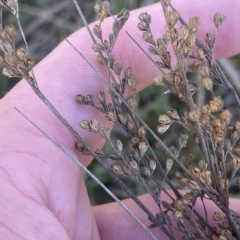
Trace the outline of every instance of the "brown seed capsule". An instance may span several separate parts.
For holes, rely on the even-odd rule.
[[[94,119],[92,119],[89,123],[91,130],[91,131],[96,133],[99,132],[100,126],[100,124],[98,120]]]
[[[162,134],[166,132],[169,128],[171,124],[167,124],[169,125],[163,125],[157,126],[157,132],[160,134]]]
[[[109,121],[116,122],[117,120],[117,118],[115,112],[108,112],[106,115],[106,117]]]
[[[215,212],[213,215],[213,219],[216,221],[222,221],[227,219],[226,216],[227,215],[223,215],[225,214],[219,212]]]
[[[180,121],[180,118],[176,110],[174,109],[170,109],[167,111],[167,115],[171,120],[176,121]]]
[[[17,32],[15,28],[12,24],[8,24],[10,25],[6,25],[4,29],[7,35],[9,35],[12,39],[16,39],[15,38],[17,34]]]
[[[178,210],[183,210],[184,206],[183,201],[178,199],[179,200],[175,200],[173,204],[174,205],[174,209],[175,208]]]
[[[103,134],[106,139],[106,140],[110,141],[110,137],[111,133],[110,129],[107,128],[103,128]]]
[[[128,99],[128,103],[131,108],[133,108],[133,110],[136,110],[137,106],[137,101],[136,97],[132,97]]]
[[[82,104],[86,103],[85,98],[83,95],[80,94],[76,96],[76,102]]]
[[[203,50],[204,49],[199,48],[197,51],[197,54],[200,59],[204,59],[205,58],[205,54]]]
[[[122,65],[119,63],[115,63],[113,66],[113,68],[114,72],[118,75],[120,75],[122,70]]]
[[[147,132],[147,129],[143,126],[142,126],[138,129],[138,133],[139,137],[143,138],[143,136],[144,138]]]
[[[199,177],[201,172],[201,170],[199,168],[195,167],[191,170],[192,173],[195,177]]]
[[[137,128],[134,122],[129,120],[127,123],[127,127],[130,132],[130,133],[135,134],[137,132]]]
[[[85,99],[86,103],[90,105],[94,105],[94,99],[93,95],[88,94]]]
[[[131,176],[131,167],[129,165],[125,164],[123,164],[122,167],[123,172],[127,175]]]
[[[210,115],[211,113],[211,109],[209,105],[207,104],[203,106],[201,110],[201,113],[204,114]]]
[[[166,172],[168,173],[171,169],[173,165],[173,160],[171,159],[167,159],[166,164]]]
[[[201,190],[201,189],[197,182],[193,180],[190,180],[188,184],[189,187],[194,190]]]
[[[100,52],[104,50],[104,47],[102,45],[98,44],[93,44],[92,47],[93,51],[96,52]]]
[[[25,62],[27,62],[27,56],[28,58],[26,50],[24,48],[20,48],[16,51],[18,52],[16,53],[18,58],[22,61]]]
[[[138,147],[141,155],[144,155],[148,148],[148,146],[146,142],[142,141],[143,142],[140,142]]]
[[[195,110],[193,110],[189,112],[188,115],[189,120],[191,120],[193,122],[198,122],[199,121],[200,115],[199,111]]]
[[[124,173],[122,169],[119,165],[113,165],[112,168],[112,172],[116,175],[124,175]]]
[[[197,32],[198,27],[200,24],[200,18],[198,17],[193,17],[191,18],[190,19],[188,24],[189,28],[189,31],[193,33]]]
[[[29,58],[28,57],[27,62],[28,67],[33,67],[35,63],[35,60],[31,58]]]
[[[187,186],[189,183],[189,179],[187,178],[183,178],[185,177],[181,178],[180,177],[179,181],[182,186]]]
[[[147,177],[148,177],[152,174],[151,173],[148,167],[143,166],[142,168],[143,174]]]
[[[85,120],[81,120],[79,125],[81,125],[79,126],[83,129],[91,132],[91,128],[89,122]]]
[[[172,123],[172,120],[166,115],[160,115],[158,119],[158,122],[162,125],[168,125]]]
[[[179,13],[177,11],[173,10],[174,11],[169,11],[168,14],[168,21],[170,28],[175,26],[175,25],[179,19]]]
[[[183,214],[182,211],[177,211],[179,210],[175,211],[173,214],[173,217],[177,220],[181,220],[179,219],[183,218]]]
[[[232,116],[231,112],[229,110],[225,110],[221,112],[220,117],[221,121],[225,122],[227,125],[229,124]]]
[[[149,28],[149,24],[147,23],[148,22],[142,21],[138,23],[138,26],[139,30],[143,31],[147,31]]]
[[[130,139],[131,144],[135,147],[139,145],[139,139],[136,137],[134,137]]]
[[[162,79],[165,79],[161,76],[157,76],[159,77],[154,78],[153,83],[154,85],[159,86],[165,86],[164,80]]]
[[[102,29],[98,26],[100,25],[95,25],[93,29],[93,32],[96,37],[100,39],[102,38]]]
[[[154,44],[154,40],[152,34],[150,32],[146,31],[142,33],[144,34],[142,36],[143,40],[151,44]]]
[[[102,150],[98,149],[94,152],[101,158],[106,158],[107,157],[107,153],[106,155]]]
[[[223,106],[223,101],[221,97],[219,96],[215,96],[212,101],[210,101],[209,105],[211,112],[216,112],[222,110]]]
[[[173,41],[177,40],[179,35],[178,30],[177,28],[172,27],[171,29],[170,27],[170,32],[169,32],[171,39],[171,41]]]
[[[101,103],[105,103],[105,93],[103,92],[99,92],[97,96],[97,98]]]
[[[202,86],[208,90],[209,91],[211,91],[213,87],[213,82],[211,78],[209,77],[205,77],[201,79],[202,85]]]
[[[196,37],[195,34],[191,34],[188,38],[186,42],[186,46],[190,49],[194,46],[196,41]]]
[[[129,164],[130,164],[131,168],[135,170],[135,171],[139,171],[139,168],[137,162],[133,160],[131,160]]]
[[[179,36],[179,37],[182,41],[186,41],[187,40],[189,36],[189,32],[188,27],[187,25],[182,25],[179,30],[178,32]]]
[[[151,15],[147,14],[149,13],[143,12],[145,13],[142,13],[138,16],[139,20],[147,23],[150,24],[151,20]]]
[[[154,171],[156,167],[156,161],[152,159],[150,159],[149,163],[149,167],[151,172],[155,172]]]
[[[199,65],[197,70],[200,76],[203,77],[208,77],[210,74],[210,70],[208,66],[204,64],[201,64]]]
[[[206,36],[206,42],[210,48],[214,48],[213,47],[215,40],[215,36],[213,34],[209,33],[207,33]]]
[[[233,168],[236,169],[240,164],[240,159],[238,158],[233,158],[231,162]]]
[[[214,16],[213,20],[216,27],[219,28],[224,21],[226,20],[226,16],[222,14],[218,13],[215,13]]]

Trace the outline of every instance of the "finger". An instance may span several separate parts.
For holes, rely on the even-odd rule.
[[[111,204],[100,205],[102,206],[93,207],[95,217],[101,238],[106,240],[110,239],[123,240],[137,239],[140,240],[151,239],[149,236],[136,221],[131,218],[117,203],[109,203]],[[130,209],[132,213],[136,215],[146,226],[150,226],[151,224],[146,215],[131,199],[128,199],[123,201],[126,206]],[[217,227],[217,222],[213,220],[213,212],[221,212],[219,209],[212,201],[205,199],[204,202],[207,210],[208,218],[208,223],[213,227]],[[145,206],[154,214],[159,212],[157,205],[149,194],[139,197]],[[158,228],[150,229],[158,239],[170,239]],[[201,216],[205,218],[205,213],[204,208],[201,202],[197,201],[195,205],[195,209]],[[239,208],[238,199],[230,199],[230,208],[237,212],[238,212]],[[167,197],[165,193],[162,192],[161,199],[171,204],[171,200]],[[174,231],[176,239],[181,239],[179,231]],[[173,218],[172,213],[168,213],[168,214],[172,220],[173,225],[176,226]],[[182,194],[186,193],[186,191],[181,191]]]

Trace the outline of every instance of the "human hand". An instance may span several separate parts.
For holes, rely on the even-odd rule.
[[[34,94],[25,81],[21,81],[18,85],[7,94],[0,102],[0,124],[1,128],[0,147],[0,233],[1,239],[56,239],[60,240],[75,239],[112,239],[116,240],[131,239],[148,239],[148,235],[115,203],[91,208],[81,170],[15,111],[14,107],[18,108],[63,145],[73,154],[78,156],[81,162],[86,166],[90,163],[91,158],[79,154],[74,150],[75,139]],[[80,119],[99,119],[103,126],[111,127],[110,123],[105,121],[103,115],[88,107],[77,105],[74,101],[76,95],[80,93],[84,94],[88,93],[95,94],[100,91],[107,90],[105,86],[92,70],[65,41],[61,44],[34,69],[40,89],[59,111],[69,122],[94,149],[100,148],[104,143],[102,138],[80,130],[78,125]],[[215,58],[228,57],[240,51],[240,26],[237,24],[240,12],[240,1],[213,0],[196,2],[184,0],[172,2],[173,4],[187,20],[190,16],[200,16],[202,21],[198,34],[203,39],[206,32],[212,32],[211,19],[215,12],[221,12],[227,16],[227,20],[219,32],[216,44],[215,53]],[[131,67],[138,82],[139,90],[149,85],[159,72],[138,49],[125,33],[126,30],[141,41],[141,34],[137,28],[138,18],[139,13],[146,11],[152,15],[153,21],[152,28],[160,37],[164,24],[160,3],[133,12],[125,27],[121,32],[114,51],[116,60],[124,63],[123,68]],[[81,29],[68,38],[100,71],[104,73],[104,69],[96,63],[96,53],[91,51],[92,43],[85,29]],[[149,226],[149,223],[146,216],[130,199],[125,202],[139,218]],[[158,212],[151,198],[146,195],[140,198],[153,212]],[[111,18],[102,24],[106,32],[111,31]],[[164,239],[163,234],[157,229],[153,229],[159,239]],[[232,209],[238,210],[237,202],[231,199]],[[209,202],[209,215],[216,210]]]

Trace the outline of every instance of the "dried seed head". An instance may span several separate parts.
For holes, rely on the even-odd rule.
[[[201,189],[197,182],[193,180],[190,180],[188,184],[189,187],[194,190],[201,190]]]
[[[211,48],[212,50],[215,40],[215,36],[213,34],[209,33],[207,33],[206,36],[206,42],[210,49]]]
[[[153,83],[154,85],[159,86],[165,86],[164,79],[162,76],[157,76],[159,77],[154,78]]]
[[[211,113],[211,109],[209,105],[207,104],[203,106],[201,110],[201,113],[204,114],[210,115]]]
[[[79,125],[81,125],[79,126],[83,129],[91,132],[92,131],[90,126],[89,122],[85,120],[81,120]]]
[[[113,66],[113,68],[114,72],[118,75],[120,75],[122,70],[122,65],[119,63],[115,63]]]
[[[149,24],[146,22],[142,21],[138,23],[138,26],[139,30],[143,31],[147,31],[149,28]]]
[[[131,168],[137,171],[139,171],[139,168],[137,162],[133,160],[131,160],[129,164],[130,164]]]
[[[198,166],[200,169],[201,170],[206,170],[207,166],[207,165],[206,161],[202,159],[202,160],[199,161]]]
[[[178,210],[183,210],[184,206],[184,205],[183,201],[178,199],[179,200],[175,200],[173,203],[174,208]]]
[[[93,105],[94,107],[94,99],[93,95],[88,94],[85,99],[86,103],[90,105]]]
[[[173,165],[173,160],[171,159],[167,159],[166,164],[166,172],[168,173],[171,169]]]
[[[202,85],[202,86],[208,90],[209,91],[211,91],[213,87],[213,82],[211,78],[209,77],[205,77],[201,79]]]
[[[144,138],[147,132],[147,129],[143,126],[142,126],[138,129],[138,133],[139,137],[143,138],[143,136]]]
[[[124,173],[122,169],[119,165],[113,165],[112,168],[112,172],[116,175],[124,175]]]
[[[138,147],[141,155],[144,155],[148,148],[148,146],[146,142],[142,141],[143,142],[140,142]]]
[[[99,25],[95,25],[93,28],[93,32],[96,37],[100,39],[102,38],[102,30]]]
[[[156,167],[156,161],[152,159],[150,159],[149,163],[149,167],[151,172],[155,172],[154,171]]]
[[[171,41],[173,41],[177,40],[179,35],[178,30],[177,28],[172,27],[171,29],[170,27],[170,32],[169,32],[171,39]]]
[[[183,214],[182,211],[178,211],[178,210],[174,212],[173,215],[174,219],[179,220],[183,218]]]
[[[219,96],[215,96],[212,101],[210,101],[209,105],[211,112],[216,112],[222,110],[223,106],[223,101],[221,97]]]
[[[97,96],[97,98],[101,103],[105,103],[105,93],[103,92],[99,92]]]
[[[189,120],[191,120],[193,122],[198,122],[199,121],[200,115],[199,111],[195,110],[193,110],[189,112],[188,115]]]
[[[15,28],[12,24],[8,24],[10,25],[6,25],[4,29],[5,33],[11,38],[11,41],[13,38],[14,40],[17,34],[17,32]],[[2,33],[1,34],[2,36]]]
[[[147,31],[143,32],[142,39],[143,37],[143,40],[151,44],[154,44],[154,39],[151,33]]]
[[[137,128],[134,122],[130,120],[127,122],[127,127],[130,132],[130,133],[135,134],[136,134],[137,130]]]
[[[188,186],[189,182],[189,180],[190,179],[186,178],[183,177],[179,179],[179,183],[183,186]]]
[[[92,119],[89,124],[92,132],[98,133],[100,128],[100,124],[98,120],[94,119]]]
[[[182,25],[179,30],[178,33],[179,33],[179,37],[182,41],[186,41],[187,40],[189,36],[189,32],[188,27],[187,25]]]
[[[238,158],[233,158],[231,162],[233,168],[236,169],[238,166],[239,168],[240,163],[240,159]]]
[[[104,47],[102,45],[98,44],[93,44],[92,47],[93,51],[96,52],[100,52],[104,50]]]
[[[27,53],[24,48],[20,48],[16,51],[18,52],[16,53],[18,58],[22,61],[24,62],[28,62],[27,61],[28,58]]]
[[[195,167],[191,170],[192,173],[195,177],[199,177],[201,172],[201,170],[199,168]]]
[[[204,59],[205,58],[205,54],[202,48],[200,48],[197,50],[197,54],[200,59]]]
[[[136,137],[134,137],[130,139],[130,141],[131,143],[134,147],[139,145],[139,139]]]
[[[117,118],[115,112],[108,112],[106,115],[106,117],[109,121],[116,122],[117,120]]]
[[[168,20],[169,26],[170,28],[175,26],[175,25],[179,19],[179,13],[177,11],[173,10],[174,11],[169,11],[168,14]]]
[[[133,108],[133,110],[136,110],[137,106],[137,101],[136,97],[132,97],[128,99],[128,103],[131,108]]]
[[[227,126],[229,124],[232,116],[231,112],[229,110],[225,110],[221,112],[220,117],[221,121],[225,123]]]
[[[110,141],[110,137],[111,133],[110,129],[106,128],[103,128],[103,134],[106,140]]]
[[[85,98],[83,95],[80,94],[76,96],[76,102],[82,104],[86,103]]]
[[[198,72],[201,77],[208,77],[210,74],[210,70],[208,66],[204,64],[200,64],[197,69]]]
[[[200,24],[200,18],[198,17],[194,17],[190,18],[190,19],[188,24],[190,32],[194,33],[197,32],[198,27]]]
[[[170,109],[167,111],[167,115],[171,120],[176,121],[180,121],[180,118],[176,110],[174,109]]]
[[[149,177],[151,174],[150,169],[147,167],[143,166],[142,168],[143,174],[147,177]]]
[[[172,123],[172,121],[169,117],[168,115],[160,115],[158,119],[158,122],[162,125],[167,125]]]
[[[151,15],[147,14],[149,13],[143,12],[145,13],[141,13],[138,18],[141,20],[139,21],[146,22],[148,24],[152,23],[151,22]]]
[[[157,132],[160,134],[162,134],[166,132],[169,128],[171,124],[167,124],[169,125],[163,125],[157,126]]]
[[[195,34],[191,34],[188,38],[186,42],[186,46],[190,49],[194,46],[196,42],[196,38]]]
[[[127,123],[127,119],[123,114],[119,113],[118,116],[118,118],[121,124],[125,125]]]
[[[227,219],[226,216],[227,215],[223,215],[225,214],[219,212],[215,212],[213,215],[213,219],[216,221],[222,221]]]
[[[219,28],[226,19],[226,16],[222,14],[218,13],[215,13],[214,16],[213,20],[216,27]]]

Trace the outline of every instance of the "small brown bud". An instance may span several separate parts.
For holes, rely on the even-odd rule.
[[[167,159],[166,164],[166,172],[168,173],[171,169],[173,165],[173,160],[171,159]]]
[[[201,64],[199,65],[197,70],[200,76],[203,77],[208,77],[210,74],[210,70],[208,66],[204,64]]]
[[[143,166],[145,167],[142,167],[143,174],[147,177],[149,177],[151,174],[150,170],[148,169],[150,168]]]
[[[82,104],[86,103],[85,98],[83,95],[80,94],[76,96],[76,102]]]
[[[97,98],[101,103],[105,103],[105,93],[103,92],[99,92],[97,96]]]
[[[103,134],[106,139],[106,140],[110,141],[110,137],[111,133],[110,129],[107,128],[103,128]]]
[[[159,77],[154,78],[153,83],[154,85],[159,86],[165,86],[165,84],[163,80],[163,77],[161,76],[157,76]]]
[[[213,34],[209,33],[207,33],[206,36],[206,42],[210,48],[214,48],[213,47],[215,40],[215,36]]]
[[[176,121],[180,121],[180,118],[176,110],[174,109],[170,109],[167,111],[167,115],[171,120]]]
[[[171,28],[170,29],[170,33],[171,41],[173,41],[177,40],[179,35],[178,30],[178,29],[173,27]]]
[[[180,177],[179,181],[182,186],[187,186],[189,183],[189,179],[187,178],[183,178],[185,177],[181,178]]]
[[[147,31],[149,28],[149,24],[147,22],[141,21],[142,22],[138,23],[138,26],[139,30],[143,31]]]
[[[226,216],[227,215],[223,215],[225,214],[219,212],[215,212],[213,215],[213,219],[216,221],[222,221],[227,219]]]
[[[196,38],[195,34],[191,34],[188,38],[186,42],[186,46],[191,49],[195,44],[196,40]]]
[[[188,184],[189,187],[194,190],[201,190],[201,189],[197,182],[193,180],[190,180]]]
[[[114,72],[118,75],[120,75],[122,70],[122,65],[119,63],[115,63],[113,66],[113,68]]]
[[[141,155],[144,155],[148,148],[148,146],[146,142],[142,141],[143,142],[140,142],[138,147]]]
[[[96,37],[100,39],[102,38],[102,30],[99,25],[95,25],[93,29],[93,32]]]
[[[173,10],[174,11],[169,11],[168,14],[168,19],[170,28],[175,26],[175,25],[179,19],[179,13],[177,11]]]
[[[183,214],[182,211],[178,211],[178,210],[174,212],[173,215],[174,219],[179,220],[182,218],[183,218]]]
[[[85,120],[81,120],[79,125],[81,125],[79,126],[83,129],[91,132],[91,128],[89,122]]]
[[[203,50],[204,49],[199,48],[197,51],[197,54],[200,59],[204,59],[205,58],[205,54]]]
[[[209,105],[211,112],[216,112],[222,110],[223,106],[223,101],[221,97],[219,96],[215,96],[212,101],[210,101]]]
[[[15,28],[11,23],[10,25],[6,25],[4,29],[7,34],[8,35],[13,39],[16,37],[17,33],[16,29]]]
[[[93,44],[92,47],[93,51],[96,52],[100,52],[104,50],[104,47],[102,45],[98,44]]]
[[[189,120],[191,120],[193,122],[198,122],[199,121],[200,115],[199,111],[195,110],[193,110],[189,112],[188,115]]]
[[[141,13],[138,18],[141,19],[139,20],[147,23],[150,24],[151,20],[151,15],[147,14],[149,13],[143,12],[145,13]]]
[[[130,120],[127,122],[127,127],[129,131],[133,134],[135,134],[137,132],[137,128],[134,122]]]
[[[191,171],[194,176],[199,177],[201,172],[201,170],[199,168],[195,167],[191,170]]]
[[[222,14],[218,13],[215,13],[214,16],[213,20],[216,27],[219,28],[226,19],[226,16]]]
[[[156,169],[156,164],[155,160],[151,159],[150,159],[149,163],[149,167],[152,173],[153,171],[154,173],[155,167]]]
[[[33,67],[35,63],[35,60],[33,58],[29,58],[28,57],[27,62],[28,67]]]
[[[232,115],[230,111],[229,110],[225,110],[221,112],[220,117],[221,121],[222,121],[226,124],[228,125],[230,122]]]
[[[194,17],[190,18],[190,19],[188,24],[190,32],[195,33],[197,32],[198,27],[200,24],[200,18],[198,17]]]
[[[189,36],[189,32],[188,27],[187,25],[182,25],[179,30],[178,33],[179,33],[179,37],[182,41],[186,41],[187,40]]]
[[[240,159],[238,158],[233,158],[231,162],[233,168],[236,169],[240,164]]]
[[[203,106],[201,110],[201,113],[204,114],[210,115],[211,114],[211,110],[209,105],[207,104]]]
[[[120,123],[124,125],[127,123],[127,119],[123,114],[119,113],[118,116]]]
[[[154,40],[152,34],[150,32],[146,31],[142,33],[144,34],[142,36],[143,40],[151,44],[154,44]]]
[[[213,82],[211,78],[209,77],[205,77],[201,79],[202,84],[204,88],[205,88],[209,91],[211,91],[213,87]]]
[[[92,119],[89,123],[90,127],[92,132],[98,133],[100,128],[100,124],[98,120],[94,119]]]
[[[143,136],[144,138],[147,132],[146,128],[143,126],[142,126],[138,129],[138,133],[139,137],[143,138]]]
[[[167,124],[169,125],[163,125],[157,126],[157,132],[160,134],[162,134],[166,132],[169,128],[171,124]]]
[[[117,120],[117,118],[115,112],[108,112],[106,115],[106,117],[109,121],[116,122]]]
[[[118,165],[113,165],[112,168],[112,172],[116,175],[124,175],[122,168]]]
[[[172,123],[172,120],[167,116],[169,115],[160,115],[158,119],[158,122],[162,125],[167,125]]]
[[[138,146],[139,144],[139,139],[136,137],[134,137],[130,139],[131,144],[134,146]]]
[[[131,160],[129,164],[130,164],[130,165],[134,170],[139,171],[139,168],[137,162],[133,160]]]
[[[121,154],[121,153],[123,149],[123,145],[121,141],[119,140],[117,140],[117,142],[116,146],[117,152]]]
[[[88,94],[85,99],[86,103],[93,106],[94,104],[94,99],[93,95]]]
[[[133,110],[136,110],[137,106],[137,99],[134,97],[132,97],[128,99],[128,103],[131,108],[133,108]]]
[[[178,199],[179,200],[175,200],[173,204],[174,204],[174,208],[176,208],[178,210],[183,210],[184,206],[183,201]]]
[[[27,62],[27,56],[28,58],[26,50],[24,48],[20,48],[16,51],[18,52],[16,53],[18,58],[22,61],[25,62]]]

